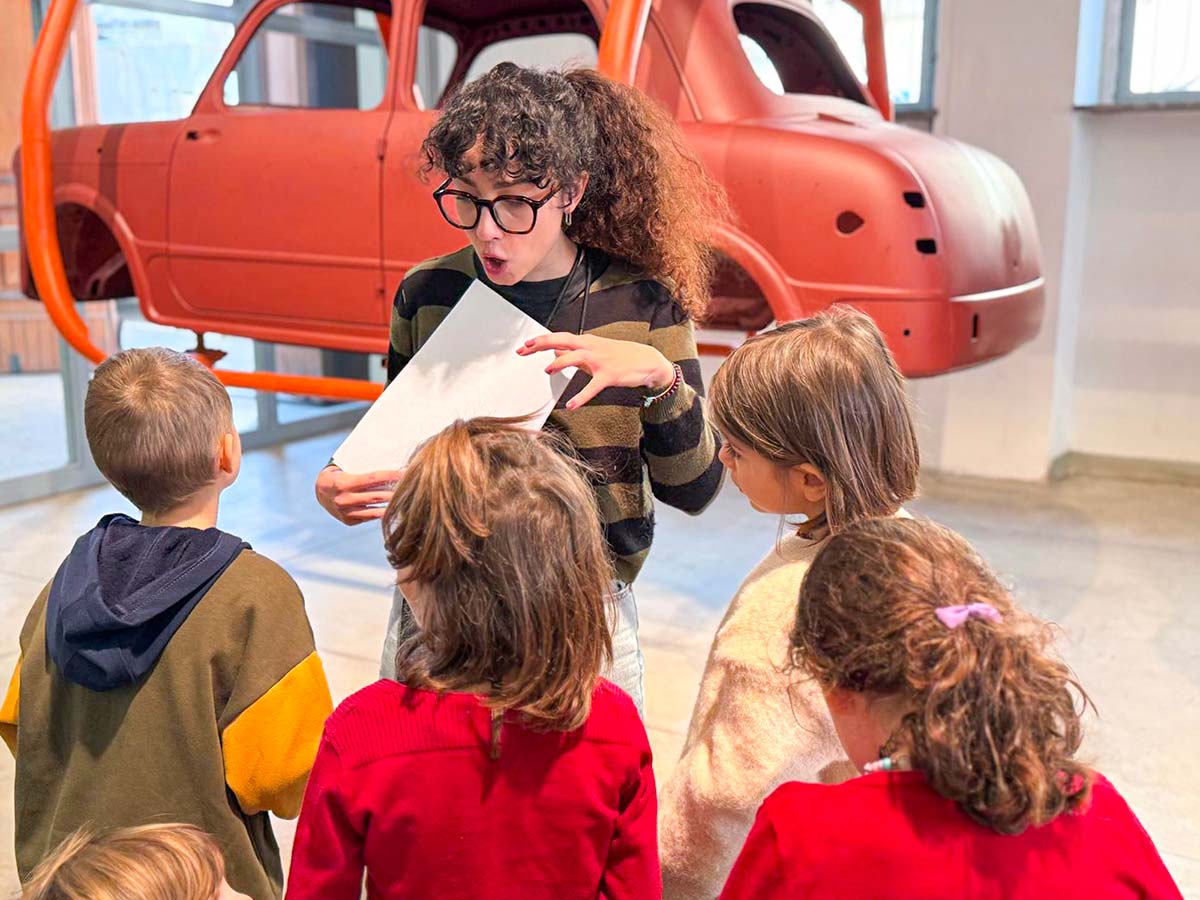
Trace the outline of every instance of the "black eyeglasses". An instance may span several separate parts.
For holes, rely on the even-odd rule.
[[[452,179],[448,179],[432,194],[446,222],[457,228],[467,230],[475,228],[478,224],[483,208],[487,208],[498,227],[507,233],[520,235],[530,233],[536,224],[538,210],[544,205],[560,190],[557,186],[539,200],[517,195],[503,195],[491,200],[484,200],[469,193],[447,188]]]

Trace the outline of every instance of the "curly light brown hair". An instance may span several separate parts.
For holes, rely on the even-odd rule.
[[[814,561],[804,580],[792,639],[793,662],[827,689],[832,687],[884,697],[908,695],[913,705],[886,747],[889,754],[906,757],[938,793],[954,802],[973,819],[1002,833],[1015,834],[1086,804],[1092,778],[1092,770],[1074,758],[1082,740],[1081,714],[1091,702],[1064,662],[1052,654],[1052,628],[1021,609],[963,537],[925,520],[877,519],[860,522],[833,536]],[[987,602],[1001,614],[998,621],[973,617],[950,629],[935,615],[938,607]]]
[[[619,84],[592,70],[542,71],[503,62],[479,78],[460,87],[446,101],[443,112],[422,145],[427,171],[439,170],[454,178],[470,174],[464,156],[479,143],[484,171],[541,186],[560,185],[569,195],[586,173],[588,184],[566,233],[575,242],[623,260],[650,276],[666,283],[691,318],[701,320],[708,300],[715,257],[708,243],[713,223],[727,220],[730,208],[724,190],[709,176],[669,114],[634,87]]]
[[[597,679],[613,653],[606,612],[614,576],[595,497],[578,464],[551,437],[524,429],[516,419],[478,418],[453,424],[428,442],[416,453],[383,517],[385,544],[391,566],[425,588],[421,627],[402,641],[395,662],[399,682],[440,691],[462,691],[490,685],[485,701],[495,714],[517,709],[530,725],[567,731],[585,723]]]

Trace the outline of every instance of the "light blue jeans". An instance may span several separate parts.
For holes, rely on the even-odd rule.
[[[605,677],[627,692],[636,704],[639,713],[644,719],[644,660],[638,637],[638,617],[635,597],[631,585],[616,584],[613,590],[610,618],[613,635],[613,662],[604,673]],[[415,626],[407,602],[397,587],[393,595],[393,601],[381,657],[380,678],[396,679],[395,660],[399,645],[409,629]]]

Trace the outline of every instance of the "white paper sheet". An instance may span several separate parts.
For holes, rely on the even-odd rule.
[[[377,400],[336,452],[332,460],[346,472],[360,473],[404,467],[421,444],[457,420],[483,416],[530,416],[528,428],[540,429],[577,370],[547,375],[545,369],[555,357],[553,351],[543,351],[531,356],[519,357],[515,351],[527,340],[550,332],[476,279],[431,336]]]

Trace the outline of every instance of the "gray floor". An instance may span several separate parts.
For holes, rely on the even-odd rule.
[[[1085,479],[1044,486],[929,478],[915,509],[965,533],[1035,611],[1062,624],[1064,652],[1097,705],[1100,716],[1089,721],[1085,755],[1119,787],[1146,825],[1186,896],[1200,896],[1200,767],[1195,753],[1200,727],[1200,489]],[[228,493],[221,524],[285,566],[302,586],[336,699],[373,680],[386,617],[391,578],[375,528],[346,529],[327,517],[312,499],[312,476],[340,441],[337,435],[247,454],[241,479]],[[776,537],[777,520],[755,514],[731,487],[698,519],[663,510],[654,551],[637,587],[647,661],[647,719],[660,779],[668,775],[680,746],[711,634],[731,593]],[[17,659],[16,635],[28,606],[77,536],[104,513],[127,506],[107,487],[0,510],[0,610],[8,640],[0,649],[3,678]],[[0,893],[16,886],[11,853],[0,855]],[[0,846],[12,846],[11,806],[0,807]],[[0,782],[11,786],[12,761],[0,751]],[[279,824],[280,843],[290,846],[292,824]]]

